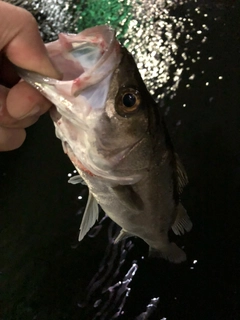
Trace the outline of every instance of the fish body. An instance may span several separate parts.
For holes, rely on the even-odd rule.
[[[87,29],[77,35],[60,35],[58,41],[48,44],[48,52],[53,62],[63,75],[63,81],[47,78],[29,71],[19,70],[22,77],[39,90],[56,105],[51,111],[51,116],[55,125],[57,137],[62,140],[63,148],[80,174],[69,181],[73,183],[85,181],[89,189],[89,197],[80,229],[80,241],[98,219],[98,203],[108,216],[122,228],[116,242],[130,236],[136,236],[141,238],[150,246],[150,255],[164,258],[172,262],[178,263],[186,260],[186,254],[175,244],[169,242],[168,233],[171,228],[178,235],[191,230],[192,224],[185,210],[179,200],[179,196],[187,181],[187,175],[177,155],[174,150],[158,106],[149,93],[142,79],[132,56],[127,50],[119,44],[115,36],[114,30],[106,26],[99,26]]]

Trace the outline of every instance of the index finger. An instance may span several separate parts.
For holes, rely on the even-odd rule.
[[[0,50],[3,50],[5,54],[12,63],[22,68],[40,73],[40,74],[54,78],[60,78],[60,74],[53,66],[47,54],[47,51],[41,39],[36,20],[34,18],[27,10],[14,6],[0,0],[0,32],[1,36],[0,41]]]

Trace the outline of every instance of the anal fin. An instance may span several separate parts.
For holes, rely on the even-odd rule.
[[[185,231],[189,232],[192,228],[192,223],[185,209],[180,202],[177,207],[177,213],[176,218],[172,227],[173,232],[177,235],[181,235],[185,233]]]

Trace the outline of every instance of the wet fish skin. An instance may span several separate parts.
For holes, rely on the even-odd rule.
[[[183,207],[179,202],[179,195],[178,188],[179,180],[177,166],[177,159],[158,106],[147,90],[132,57],[125,48],[122,48],[122,60],[112,76],[110,89],[106,103],[106,110],[101,119],[104,123],[104,128],[108,128],[103,144],[108,143],[109,150],[118,138],[120,145],[129,140],[138,138],[138,142],[131,151],[114,169],[116,176],[125,176],[138,175],[142,178],[132,185],[112,184],[82,172],[83,177],[98,202],[111,219],[121,226],[127,236],[132,235],[142,238],[151,248],[150,255],[162,257],[176,263],[184,261],[186,257],[185,253],[174,244],[170,244],[168,238],[168,231],[172,227],[177,216],[182,214],[187,221],[185,226],[188,231],[191,227],[191,223]],[[135,114],[119,117],[119,97],[124,92],[131,91],[132,87],[140,93],[141,102]],[[110,119],[108,109],[114,110]]]
[[[82,117],[81,108],[77,104],[77,100],[66,95],[56,86],[49,91],[49,87],[41,84],[39,76],[37,85],[33,74],[23,74],[24,78],[36,87],[40,82],[41,91],[56,104],[58,95],[71,102],[68,107],[71,112],[67,113],[63,106],[56,105],[57,109],[52,114],[58,135],[63,142],[64,149],[89,188],[89,200],[80,229],[80,238],[81,240],[98,217],[97,207],[94,203],[94,198],[109,217],[123,228],[117,241],[130,236],[137,236],[143,239],[150,247],[150,255],[164,258],[172,262],[179,263],[186,260],[186,254],[173,243],[169,242],[168,233],[171,228],[178,235],[191,230],[192,224],[185,210],[179,200],[179,195],[187,181],[187,177],[185,171],[173,149],[159,106],[155,102],[148,91],[141,77],[133,58],[127,49],[118,45],[116,39],[111,39],[118,62],[112,69],[106,100],[103,107],[96,111],[93,105],[89,113],[94,115],[86,118],[85,128],[78,119]],[[91,85],[91,80],[86,86],[78,91],[80,97],[86,90],[95,90],[97,84]],[[101,32],[109,32],[103,26],[98,29],[91,30],[91,36],[97,30]],[[80,147],[76,145],[81,142],[85,153],[81,153]],[[98,86],[105,80],[100,79]],[[105,77],[109,76],[109,72]]]

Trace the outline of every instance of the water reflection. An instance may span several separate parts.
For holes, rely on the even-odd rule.
[[[135,320],[144,320],[149,319],[149,318],[153,313],[156,309],[159,302],[159,297],[151,299],[150,303],[147,306],[147,310],[139,315]],[[162,320],[166,320],[166,318],[162,318]]]
[[[85,300],[78,304],[79,308],[91,307],[95,308],[95,315],[93,319],[100,320],[111,319],[119,318],[118,316],[124,313],[123,309],[127,298],[131,289],[129,286],[138,268],[137,262],[133,261],[131,266],[125,275],[121,279],[121,268],[125,262],[128,252],[133,248],[133,244],[131,240],[124,240],[117,244],[113,243],[119,233],[120,229],[115,223],[111,222],[108,228],[108,243],[102,260],[100,263],[98,271],[92,279],[87,288],[87,295]],[[109,219],[105,215],[97,226],[93,227],[89,233],[88,236],[92,238],[98,235],[104,222]]]
[[[94,315],[92,319],[97,320],[116,319],[123,315],[124,315],[124,308],[127,298],[130,294],[131,290],[131,283],[138,269],[138,263],[135,259],[123,276],[123,269],[126,269],[126,265],[129,265],[128,254],[134,247],[132,240],[124,240],[117,244],[113,243],[119,233],[120,229],[115,223],[111,221],[108,228],[108,243],[103,258],[100,263],[98,271],[93,277],[86,289],[86,299],[78,303],[78,308],[87,309],[87,314],[92,312],[89,310],[92,309]],[[159,302],[159,297],[155,298],[152,298],[150,302],[146,307],[146,311],[140,314],[135,320],[147,320],[155,311]],[[93,238],[99,235],[104,223],[108,223],[109,218],[105,215],[96,226],[92,228],[88,234],[88,237]],[[140,259],[144,259],[143,255]]]

